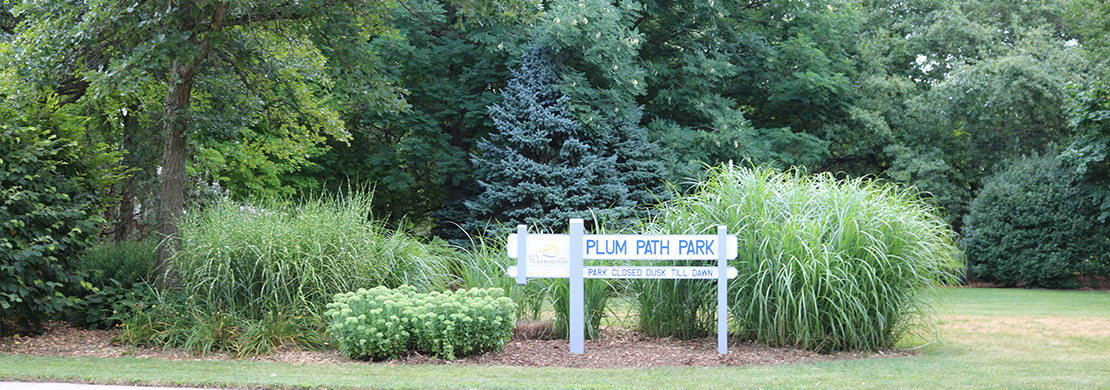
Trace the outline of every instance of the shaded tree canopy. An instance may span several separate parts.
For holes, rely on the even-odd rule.
[[[488,107],[500,103],[527,46],[537,44],[549,48],[560,72],[550,85],[567,99],[566,109],[586,139],[609,147],[632,204],[649,203],[668,191],[660,178],[678,185],[702,173],[703,165],[734,161],[888,179],[926,190],[957,227],[984,179],[1009,161],[1069,144],[1086,131],[1066,108],[1069,83],[1093,91],[1083,83],[1103,77],[1107,54],[1105,5],[1093,0],[1018,2],[931,0],[706,1],[512,0],[453,1],[437,0],[324,0],[267,3],[206,0],[197,2],[72,3],[54,0],[13,3],[0,17],[5,66],[3,92],[11,105],[31,107],[50,95],[89,118],[89,139],[107,142],[127,152],[124,162],[135,179],[110,190],[123,195],[113,211],[163,203],[163,233],[172,236],[173,214],[213,189],[238,197],[310,194],[353,187],[375,189],[375,216],[415,219],[444,237],[472,218],[463,202],[482,192],[470,156],[481,154],[478,141],[497,129]],[[1074,149],[1092,150],[1096,137]]]
[[[382,110],[403,109],[398,90],[385,82],[376,72],[378,60],[365,43],[370,36],[385,33],[380,12],[392,5],[383,2],[329,1],[259,4],[223,1],[139,2],[126,4],[103,2],[73,4],[62,0],[18,4],[16,14],[22,17],[9,58],[15,78],[26,81],[27,88],[50,88],[67,99],[62,104],[81,101],[136,100],[148,94],[161,102],[160,114],[162,147],[159,233],[172,244],[160,246],[160,275],[169,273],[166,260],[175,246],[177,222],[183,211],[191,145],[201,133],[216,139],[234,140],[236,151],[255,152],[251,165],[263,160],[257,154],[295,162],[328,136],[343,140],[349,137],[335,107],[324,103],[323,96],[333,96]],[[322,66],[326,58],[339,66]]]

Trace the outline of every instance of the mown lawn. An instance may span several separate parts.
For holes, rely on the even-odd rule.
[[[906,346],[921,349],[921,354],[909,357],[851,360],[768,367],[625,369],[572,369],[435,365],[421,366],[391,366],[382,364],[320,365],[293,365],[259,362],[170,361],[127,358],[109,359],[40,357],[0,355],[0,378],[6,380],[120,383],[222,387],[289,388],[428,389],[453,388],[661,388],[665,389],[776,388],[877,388],[1008,389],[1033,388],[1065,389],[1088,388],[1110,388],[1110,293],[1104,292],[945,288],[936,323],[936,336],[906,341]]]

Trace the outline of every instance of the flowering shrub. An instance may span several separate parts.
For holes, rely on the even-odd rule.
[[[416,350],[449,359],[501,348],[511,336],[515,321],[516,305],[504,295],[504,290],[497,288],[424,293],[418,293],[414,287],[405,285],[392,290],[382,286],[371,289],[360,289],[355,292],[337,294],[333,302],[328,304],[325,315],[330,319],[328,330],[335,338],[341,351],[350,358],[378,360],[394,358],[407,350]]]

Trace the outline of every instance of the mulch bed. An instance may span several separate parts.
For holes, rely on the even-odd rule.
[[[268,361],[296,364],[450,364],[541,367],[598,368],[631,367],[639,368],[737,366],[789,364],[846,359],[876,358],[913,355],[914,351],[894,350],[858,353],[820,354],[803,350],[784,348],[770,348],[749,342],[732,342],[726,355],[717,354],[717,340],[713,338],[685,341],[666,338],[661,339],[646,337],[643,332],[621,328],[603,329],[600,339],[586,342],[584,355],[570,354],[568,341],[524,339],[510,341],[501,351],[447,361],[413,353],[396,360],[370,363],[348,359],[335,350],[323,351],[283,350],[273,355],[248,357],[241,360]],[[44,334],[31,337],[22,335],[0,337],[0,353],[10,354],[101,357],[107,358],[124,356],[173,360],[235,360],[233,356],[220,353],[198,356],[174,349],[165,350],[121,345],[112,341],[116,331],[76,329],[63,323],[48,323]]]

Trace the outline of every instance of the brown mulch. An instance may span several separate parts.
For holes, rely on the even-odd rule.
[[[396,365],[411,364],[458,364],[514,366],[592,368],[631,367],[644,368],[694,366],[700,367],[723,366],[772,365],[847,359],[873,358],[911,355],[915,352],[899,350],[868,353],[844,353],[829,355],[794,349],[770,348],[748,342],[733,342],[726,355],[716,354],[717,343],[715,338],[686,341],[646,337],[642,332],[620,328],[603,329],[600,339],[586,342],[584,355],[570,354],[567,340],[512,340],[500,351],[448,361],[411,353],[404,358],[380,363]],[[116,331],[75,329],[63,323],[48,323],[45,334],[31,337],[18,335],[0,338],[0,353],[13,354],[111,358],[124,356],[173,360],[235,360],[233,356],[219,353],[197,356],[175,349],[165,350],[121,345],[112,341]],[[283,350],[273,355],[249,357],[241,360],[267,361],[297,364],[368,364],[343,357],[338,351]]]

